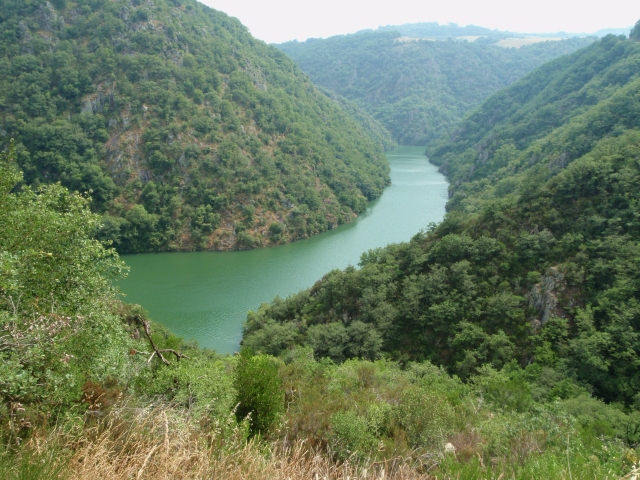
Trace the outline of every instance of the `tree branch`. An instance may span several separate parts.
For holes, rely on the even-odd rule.
[[[150,326],[148,321],[138,316],[138,318],[143,326],[147,337],[154,351],[151,354],[147,362],[149,363],[152,359],[154,355],[158,356],[164,364],[168,365],[171,363],[161,354],[166,353],[171,353],[175,356],[178,362],[182,358],[188,359],[189,357],[173,349],[159,349],[156,345],[152,338],[150,330]],[[147,352],[140,352],[131,350],[132,352],[139,353],[150,354]]]

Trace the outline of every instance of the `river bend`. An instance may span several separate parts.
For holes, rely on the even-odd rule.
[[[357,264],[362,253],[395,242],[407,241],[430,223],[442,221],[447,199],[447,181],[423,155],[424,147],[400,147],[387,154],[390,163],[392,183],[378,200],[371,202],[367,210],[355,221],[311,238],[280,246],[247,251],[140,254],[121,257],[131,267],[130,276],[118,283],[128,302],[141,304],[150,314],[152,319],[163,324],[176,334],[188,339],[196,339],[201,346],[211,348],[223,353],[230,353],[237,350],[246,313],[277,296],[284,297],[309,287],[330,270]]]

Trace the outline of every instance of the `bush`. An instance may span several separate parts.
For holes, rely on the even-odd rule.
[[[240,421],[250,415],[251,434],[268,434],[278,423],[284,412],[284,393],[278,373],[280,362],[273,357],[266,355],[260,355],[254,356],[250,351],[245,349],[241,353],[236,370],[235,386],[237,391],[237,399],[238,407],[236,413],[237,417]]]
[[[370,430],[367,420],[363,417],[352,411],[340,412],[332,415],[331,420],[332,433],[331,436],[331,445],[335,455],[339,460],[344,461],[349,459],[356,460],[364,460],[373,451],[377,444],[377,439]]]
[[[454,421],[454,413],[453,409],[446,399],[420,388],[409,388],[404,394],[400,404],[397,409],[397,418],[400,425],[405,429],[410,444],[414,447],[438,448],[444,446],[446,437],[451,433]]]

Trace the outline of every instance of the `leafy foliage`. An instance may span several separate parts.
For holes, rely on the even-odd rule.
[[[211,466],[192,450],[197,446],[207,459],[232,458],[235,465],[252,445],[281,456],[280,447],[308,442],[325,461],[370,467],[400,462],[403,467],[474,478],[480,473],[541,478],[564,478],[566,461],[577,470],[575,479],[623,474],[638,460],[634,449],[640,429],[639,401],[626,405],[608,405],[590,396],[579,380],[557,366],[560,349],[572,346],[565,319],[549,319],[542,334],[552,345],[541,344],[538,359],[523,369],[513,360],[500,368],[484,367],[468,374],[466,383],[430,363],[352,360],[337,364],[327,358],[314,359],[312,348],[285,349],[281,358],[242,351],[241,355],[227,358],[186,343],[155,324],[152,332],[141,308],[116,302],[110,280],[123,269],[114,252],[88,236],[100,218],[88,211],[87,199],[56,184],[34,190],[15,187],[21,176],[4,154],[0,162],[0,238],[1,280],[0,393],[0,477],[5,478],[58,478],[100,462],[100,471],[112,464],[118,473],[135,458],[147,459],[131,473],[156,478],[159,466],[169,471],[168,456],[186,458],[177,473],[211,472]],[[342,325],[348,344],[342,355],[364,356],[357,347],[367,324],[354,322],[358,336]],[[471,242],[457,239],[437,252],[443,258],[459,258]],[[504,346],[504,334],[495,341],[469,322],[467,337],[480,337],[492,348]],[[592,308],[575,321],[586,333],[593,332]],[[167,364],[158,359],[158,351],[181,350],[183,354]],[[602,336],[578,345],[578,351],[590,353],[589,345],[601,345]],[[385,251],[369,252],[362,273]],[[336,309],[342,302],[355,312],[355,305],[333,293]],[[408,246],[396,246],[397,252],[422,249],[416,240]],[[247,445],[249,429],[262,434]],[[379,308],[382,317],[390,318],[392,310]],[[288,343],[286,333],[272,347]],[[25,237],[18,243],[14,231]]]
[[[519,79],[546,61],[570,53],[594,40],[577,38],[563,41],[540,43],[516,49],[449,39],[446,26],[435,26],[430,23],[387,28],[325,39],[311,39],[304,42],[292,41],[277,46],[295,60],[314,82],[355,102],[383,124],[400,144],[426,145],[454,127],[463,117],[491,94]],[[407,39],[401,35],[429,36],[439,32],[440,42],[432,39]],[[457,26],[450,26],[459,35],[481,35],[482,33],[460,33]]]
[[[339,359],[333,350],[341,342],[314,342],[316,328],[336,332],[361,323],[370,336],[381,338],[381,353],[401,361],[427,359],[466,379],[488,367],[500,370],[513,363],[527,368],[529,375],[503,404],[524,409],[518,394],[533,379],[546,387],[535,395],[566,398],[586,389],[607,400],[631,405],[640,385],[636,367],[640,354],[638,338],[639,241],[637,193],[640,189],[639,71],[635,66],[640,58],[638,43],[610,35],[590,47],[546,65],[490,99],[464,121],[455,134],[432,149],[432,157],[452,179],[450,203],[445,221],[407,242],[363,254],[359,270],[332,271],[309,290],[265,306],[248,317],[243,340],[261,351],[261,330],[286,331],[279,344],[281,351],[297,344],[309,345],[317,355]],[[339,350],[345,358],[363,357],[361,353]],[[506,393],[510,388],[495,387]]]
[[[248,318],[244,343],[259,352],[226,358],[187,343],[155,325],[152,332],[141,308],[116,302],[112,281],[125,272],[116,252],[92,237],[103,219],[89,210],[89,199],[50,180],[83,181],[100,177],[91,160],[74,166],[65,161],[92,151],[90,142],[65,140],[81,131],[57,118],[24,123],[24,133],[37,124],[47,133],[37,139],[60,144],[58,153],[42,150],[35,158],[55,177],[27,187],[13,160],[15,156],[28,168],[31,155],[23,136],[0,157],[0,477],[54,478],[90,461],[64,462],[97,438],[117,449],[116,459],[144,458],[139,478],[156,453],[202,445],[207,457],[246,453],[247,414],[251,413],[251,427],[275,446],[304,442],[333,461],[371,466],[403,463],[445,477],[566,478],[618,477],[638,466],[635,448],[640,440],[639,354],[640,226],[637,195],[640,185],[640,152],[638,42],[611,36],[576,54],[553,63],[491,99],[461,125],[472,140],[454,136],[435,147],[433,157],[455,179],[446,220],[408,242],[364,253],[359,269],[331,272],[309,290],[262,307]],[[126,240],[147,246],[140,232],[162,245],[157,214],[136,203],[121,216],[104,217],[112,233],[127,222],[137,230]],[[8,26],[15,11],[32,12],[43,32],[63,22],[49,4],[35,1],[8,3],[0,18]],[[95,0],[79,5],[76,19],[98,13],[92,28],[118,29],[99,10],[120,3]],[[230,137],[222,136],[218,155],[237,167],[250,159]],[[119,16],[145,23],[169,4],[154,10],[135,1]],[[111,420],[109,410],[125,399],[140,408],[127,408],[134,430]],[[222,212],[192,205],[199,227],[223,222]],[[260,204],[246,202],[239,211],[246,232],[258,217]],[[137,48],[153,50],[159,44],[140,28],[130,35]],[[145,425],[140,419],[150,406],[160,406],[162,424]],[[149,149],[154,168],[165,168],[171,157],[155,146]],[[141,186],[148,205],[156,203],[163,183]],[[290,224],[274,219],[267,227],[271,235],[283,235]],[[100,138],[100,129],[85,117],[77,126]],[[171,4],[188,16],[199,7],[177,0]],[[159,351],[184,351],[171,362],[158,361]],[[321,202],[312,186],[302,192],[310,205]],[[226,74],[231,85],[244,82],[233,67]],[[44,433],[62,436],[60,453]],[[162,143],[147,128],[145,144]],[[56,7],[66,12],[72,2],[57,1]],[[107,194],[103,208],[113,208]],[[108,53],[100,63],[109,66]]]
[[[277,425],[284,411],[284,394],[278,375],[278,362],[272,357],[264,355],[253,356],[250,351],[244,349],[241,353],[236,369],[236,377],[235,381],[238,405],[236,412],[239,421],[249,416],[252,432],[265,434]]]
[[[289,443],[299,439],[316,445],[328,439],[330,450],[338,460],[371,465],[373,461],[390,462],[399,456],[421,459],[419,465],[444,478],[462,473],[461,478],[476,478],[483,472],[494,471],[494,476],[507,471],[516,478],[523,478],[526,472],[534,477],[565,478],[567,462],[567,439],[569,439],[571,469],[580,464],[584,471],[574,475],[597,476],[608,470],[622,471],[633,463],[635,452],[623,446],[637,422],[637,411],[624,411],[583,394],[561,402],[535,399],[531,392],[539,386],[536,381],[522,381],[520,368],[485,369],[466,383],[427,362],[407,364],[404,369],[394,362],[349,360],[338,366],[329,361],[315,361],[306,349],[296,348],[285,354],[286,365],[280,371],[290,400],[281,434]],[[515,392],[521,399],[520,404],[504,404],[503,400]],[[590,418],[588,412],[597,413]]]
[[[59,185],[44,186],[36,191],[29,189],[13,191],[21,176],[11,161],[11,153],[4,152],[0,157],[0,310],[0,417],[8,416],[12,423],[11,434],[16,435],[42,412],[62,410],[72,407],[82,394],[81,388],[87,379],[105,380],[110,377],[126,378],[128,370],[127,358],[121,354],[128,346],[127,336],[111,307],[116,292],[110,283],[126,269],[112,249],[108,249],[90,237],[99,223],[99,217],[88,210],[88,200],[77,194],[72,194]],[[39,405],[35,411],[26,411],[21,425],[11,420],[28,405]],[[83,355],[87,351],[93,352],[90,356]]]
[[[463,122],[450,137],[445,137],[429,151],[431,160],[442,167],[454,184],[470,181],[491,176],[496,181],[505,176],[513,176],[513,169],[505,168],[512,158],[527,151],[527,163],[518,166],[517,173],[526,170],[533,171],[540,161],[553,157],[548,168],[556,173],[573,160],[592,150],[596,142],[606,135],[617,136],[636,125],[634,83],[637,79],[638,45],[621,37],[610,35],[571,56],[552,61],[512,86],[494,95]],[[505,193],[512,187],[505,183],[503,189]],[[502,167],[502,177],[496,176]]]
[[[152,4],[135,0],[58,2],[9,0],[2,6],[0,49],[0,149],[15,137],[17,158],[27,184],[37,186],[58,181],[71,190],[90,193],[93,210],[104,215],[100,238],[111,241],[120,252],[249,248],[307,237],[353,219],[389,183],[388,166],[379,145],[387,143],[384,130],[360,111],[361,121],[369,126],[365,131],[334,101],[313,86],[293,62],[276,49],[252,38],[239,22],[196,1],[157,0]],[[272,235],[268,227],[276,221],[284,227],[280,234]]]
[[[629,38],[637,41],[640,40],[640,20],[639,20],[631,31],[629,35]]]

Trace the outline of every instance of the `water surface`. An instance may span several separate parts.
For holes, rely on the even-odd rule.
[[[438,222],[443,218],[447,199],[447,184],[445,179],[423,154],[425,147],[400,147],[387,154],[390,163],[392,185],[388,187],[380,198],[370,203],[369,208],[355,221],[311,238],[280,246],[239,252],[208,252],[141,254],[122,256],[131,269],[128,278],[118,283],[128,302],[141,304],[150,313],[152,318],[184,338],[197,340],[200,345],[225,353],[237,351],[247,310],[256,310],[262,303],[270,301],[277,296],[285,297],[308,287],[332,269],[356,265],[363,252],[395,242],[407,241],[431,222]]]

